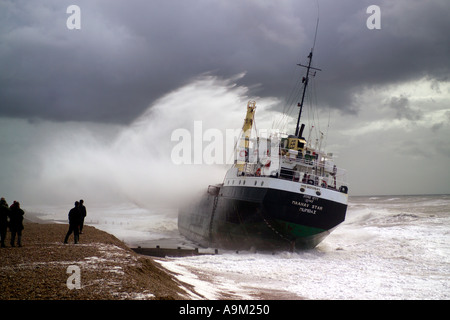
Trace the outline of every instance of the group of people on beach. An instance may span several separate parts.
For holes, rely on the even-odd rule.
[[[0,244],[2,248],[6,247],[5,244],[8,226],[11,233],[11,237],[10,244],[13,248],[15,245],[15,240],[17,235],[17,244],[20,248],[22,245],[21,241],[22,237],[22,230],[24,229],[23,222],[24,211],[20,208],[20,204],[18,201],[14,201],[12,205],[9,207],[4,197],[0,199]]]
[[[79,236],[82,232],[85,218],[87,214],[87,211],[83,200],[75,201],[74,207],[70,210],[68,215],[69,223],[69,229],[65,237],[64,242],[67,245],[69,237],[74,232],[74,243],[77,244],[79,240]]]
[[[23,224],[24,212],[20,207],[20,203],[18,201],[14,201],[12,205],[8,206],[6,200],[3,196],[0,200],[0,246],[3,248],[7,246],[5,244],[8,226],[11,233],[10,243],[11,247],[15,246],[16,235],[17,237],[17,244],[20,248],[22,245],[22,231],[24,228]],[[79,240],[79,236],[82,232],[85,218],[87,214],[87,210],[82,199],[75,202],[75,206],[69,211],[69,229],[64,240],[64,244],[68,243],[69,236],[74,232],[74,243],[77,244]]]

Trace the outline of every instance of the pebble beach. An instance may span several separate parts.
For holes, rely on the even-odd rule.
[[[175,300],[190,299],[183,287],[187,285],[180,283],[169,273],[149,257],[139,255],[134,252],[114,236],[91,226],[85,226],[78,245],[73,243],[73,234],[69,239],[68,245],[63,243],[64,237],[68,229],[68,224],[46,223],[37,223],[25,221],[22,239],[22,247],[11,247],[9,243],[10,239],[9,231],[6,240],[7,248],[0,248],[0,300],[138,300],[142,299],[161,300]],[[78,271],[78,278],[74,279],[74,269]],[[77,281],[78,287],[74,285]]]

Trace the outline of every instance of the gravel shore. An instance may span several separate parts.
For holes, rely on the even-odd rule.
[[[152,259],[135,253],[122,242],[112,235],[91,226],[85,226],[78,245],[73,243],[73,234],[69,237],[69,244],[63,244],[64,237],[68,229],[68,224],[46,224],[25,222],[22,239],[22,247],[13,247],[9,246],[10,232],[7,236],[7,248],[0,248],[0,300],[82,300],[173,299],[178,300],[190,298],[184,289],[188,285],[180,283]],[[74,279],[75,274],[73,268],[79,270],[79,280],[80,288],[68,289],[78,281]]]

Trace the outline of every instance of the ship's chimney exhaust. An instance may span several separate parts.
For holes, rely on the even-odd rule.
[[[300,130],[299,131],[298,138],[302,138],[303,131],[305,127],[305,124],[301,124]]]

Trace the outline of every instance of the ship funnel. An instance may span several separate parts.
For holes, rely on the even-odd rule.
[[[301,138],[303,133],[304,127],[305,129],[305,124],[301,124],[301,127],[299,131],[298,137]]]

